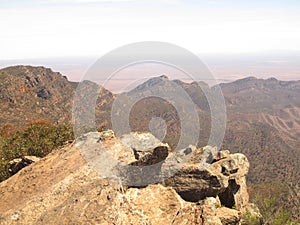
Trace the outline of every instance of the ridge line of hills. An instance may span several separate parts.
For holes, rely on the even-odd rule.
[[[246,155],[250,162],[250,170],[248,179],[251,184],[261,184],[265,182],[281,182],[295,185],[299,185],[300,169],[300,145],[299,141],[300,133],[300,81],[281,81],[274,78],[264,79],[258,79],[254,77],[248,77],[229,83],[221,83],[220,86],[224,96],[227,109],[227,126],[222,149],[230,149],[233,153],[240,152]],[[21,130],[29,123],[35,120],[45,120],[55,124],[72,124],[72,107],[74,94],[78,83],[68,81],[66,77],[48,68],[27,66],[14,66],[0,70],[0,128],[10,125],[16,130]],[[172,147],[177,145],[180,135],[180,126],[178,114],[171,104],[156,98],[147,98],[136,103],[132,108],[129,119],[132,131],[149,132],[149,123],[153,117],[160,117],[166,122],[167,132],[163,141],[169,143]],[[214,89],[203,82],[185,83],[179,80],[170,80],[165,76],[150,79],[126,94],[132,94],[140,92],[148,88],[163,88],[164,84],[174,83],[182,87],[196,105],[200,120],[201,128],[201,136],[198,143],[200,147],[206,145],[209,136],[210,126],[210,108],[203,90],[210,92]],[[99,128],[111,128],[111,121],[110,114],[112,106],[117,95],[102,87],[97,100],[96,111],[96,123]]]

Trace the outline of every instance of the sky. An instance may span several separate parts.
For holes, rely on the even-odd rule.
[[[264,52],[277,50],[300,51],[300,1],[296,0],[166,0],[78,0],[0,0],[0,60],[58,57],[100,56],[118,47],[135,42],[146,41],[160,41],[172,43],[185,48],[197,54],[204,53],[214,54]]]

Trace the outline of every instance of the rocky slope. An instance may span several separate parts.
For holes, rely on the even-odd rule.
[[[0,70],[0,77],[1,81],[0,85],[1,111],[1,119],[0,117],[1,124],[10,123],[18,126],[36,119],[46,119],[52,122],[64,123],[71,120],[71,114],[68,112],[71,110],[72,104],[69,97],[72,96],[74,91],[74,86],[64,77],[60,73],[55,73],[48,69],[41,67],[34,67],[18,66],[16,67],[12,67]]]
[[[57,151],[23,169],[15,175],[0,184],[0,224],[7,224],[217,224],[240,224],[244,214],[250,210],[254,215],[259,216],[254,207],[248,201],[245,178],[250,165],[244,155],[238,154],[231,155],[228,151],[216,152],[210,147],[200,149],[191,146],[175,153],[165,144],[161,143],[151,135],[135,133],[119,138],[114,137],[113,132],[101,133],[89,133],[77,142]],[[120,179],[109,179],[109,174],[105,177],[99,175],[97,166],[110,165],[111,171],[122,172],[129,165],[139,166],[142,170],[147,165],[153,165],[163,163],[157,174],[165,178],[167,173],[178,167],[175,173],[166,180],[153,184],[132,187],[128,181],[130,176],[119,176]],[[113,164],[109,157],[106,162],[101,162],[101,155],[106,153],[118,160],[119,164]],[[205,156],[206,151],[215,152],[213,161],[209,161]],[[89,154],[93,155],[92,159],[99,164],[95,164],[89,159],[90,167],[85,160]],[[183,165],[179,162],[187,155],[189,156]],[[167,157],[156,153],[163,152],[167,148]],[[150,159],[157,158],[157,163]],[[204,160],[208,166],[203,167]],[[105,153],[101,150],[105,146]]]
[[[0,70],[0,100],[1,104],[0,111],[0,123],[1,127],[7,124],[13,125],[19,129],[29,123],[35,120],[46,120],[54,124],[67,124],[71,123],[72,115],[72,110],[74,95],[78,83],[68,81],[66,77],[57,72],[53,72],[51,69],[42,67],[22,66],[15,66],[6,68]],[[113,97],[112,93],[101,87],[97,104],[99,111],[99,117],[104,119],[99,121],[100,124],[108,118],[107,114],[109,110],[107,105],[111,105],[110,101],[112,101]]]

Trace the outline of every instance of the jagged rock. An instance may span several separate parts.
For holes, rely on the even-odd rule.
[[[216,214],[219,219],[220,219],[223,225],[235,225],[239,224],[239,223],[241,219],[241,212],[237,210],[228,208],[226,207],[216,208]]]
[[[31,164],[40,160],[40,158],[39,157],[31,156],[23,156],[25,157],[15,159],[9,162],[9,171],[11,175],[13,175],[15,174],[25,167]]]
[[[215,155],[214,160],[214,161],[218,161],[225,158],[229,157],[230,153],[230,151],[228,150],[220,150],[222,151],[217,151],[219,152]]]
[[[152,135],[151,133],[147,133],[131,132],[130,134],[126,134],[121,137],[120,140],[124,145],[134,150],[135,158],[138,160],[142,158],[147,155],[152,154],[155,148],[159,146],[165,146],[170,152],[170,146],[169,148],[168,144],[163,143]]]
[[[188,220],[192,221],[196,215],[192,215],[191,204],[184,202],[177,194],[172,188],[167,188],[160,185],[151,185],[146,188],[142,189],[132,188],[127,191],[124,196],[124,201],[127,202],[127,207],[122,208],[123,213],[124,217],[122,219],[123,224],[171,224],[172,222],[175,224],[182,224],[184,220],[188,221]],[[177,216],[180,212],[185,210],[189,210],[189,213],[178,218]],[[185,224],[192,224],[191,222]]]
[[[162,143],[149,133],[131,133],[120,138],[115,137],[112,131],[107,131],[99,134],[95,133],[89,135],[96,136],[91,138],[94,142],[93,148],[101,144],[113,159],[109,158],[106,154],[102,154],[102,158],[94,155],[89,156],[89,162],[94,161],[96,162],[103,161],[107,162],[101,164],[96,169],[112,176],[120,177],[123,184],[129,187],[145,187],[150,184],[157,183],[162,183],[166,186],[173,187],[180,195],[184,199],[188,201],[197,202],[208,197],[218,197],[222,205],[230,208],[234,207],[239,210],[243,210],[247,206],[249,199],[246,186],[246,175],[249,169],[249,163],[245,156],[241,154],[236,154],[230,155],[228,150],[220,152],[215,148],[207,146],[203,148],[198,148],[191,146],[185,149],[175,152],[171,152],[170,147],[166,144]],[[91,149],[91,143],[88,143],[89,149]],[[106,136],[110,138],[102,138]],[[138,153],[146,153],[144,155]]]
[[[176,165],[176,161],[166,159],[166,164],[165,171],[168,167],[174,170],[174,168],[178,170],[172,177],[168,178],[164,181],[164,185],[173,187],[181,196],[184,200],[196,202],[207,197],[216,197],[218,196],[222,204],[230,208],[235,207],[240,210],[248,204],[249,199],[246,187],[246,175],[249,169],[249,163],[245,156],[241,154],[228,155],[228,157],[212,163],[205,168],[202,167],[204,149],[194,149],[191,155],[190,160],[184,163],[180,162]]]
[[[171,151],[171,150],[168,144],[163,143],[152,135],[151,133],[143,133],[133,132],[127,135],[123,135],[120,139],[121,142],[128,147],[131,148],[134,153],[136,161],[130,163],[128,167],[120,169],[122,176],[123,181],[130,187],[144,187],[148,185],[153,183],[157,183],[160,179],[161,166]]]
[[[108,130],[104,131],[99,134],[100,138],[99,140],[102,141],[109,139],[111,139],[115,138],[115,135],[113,131],[111,130]]]
[[[173,187],[185,200],[196,202],[203,199],[207,197],[216,197],[218,192],[221,187],[218,181],[216,176],[210,176],[209,172],[203,168],[207,165],[205,157],[203,157],[204,153],[207,157],[210,157],[209,151],[207,149],[200,149],[193,146],[189,146],[188,148],[176,152],[172,152],[166,160],[162,167],[162,172],[165,179],[163,183],[164,185]]]
[[[90,132],[77,139],[77,143],[76,145],[81,151],[83,156],[93,168],[99,172],[103,176],[117,179],[121,179],[123,183],[129,186],[140,187],[144,187],[152,183],[156,183],[155,181],[159,179],[161,165],[168,155],[170,151],[170,147],[160,141],[151,134],[149,133],[138,133],[134,132],[119,138],[115,136],[113,131],[109,130],[108,131],[98,132]],[[154,165],[155,169],[154,170],[146,166]]]
[[[145,188],[134,188],[124,189],[117,183],[100,177],[86,165],[80,155],[79,150],[73,147],[65,151],[57,151],[50,155],[41,163],[34,165],[31,170],[25,168],[23,172],[16,175],[0,184],[0,192],[3,193],[0,197],[1,202],[5,204],[0,204],[1,224],[112,224],[123,225],[130,224],[174,224],[178,225],[209,224],[222,224],[220,219],[217,216],[216,199],[210,198],[198,203],[185,202],[176,192],[172,187],[165,187],[159,184],[154,185],[150,185]],[[24,186],[24,181],[30,180],[34,185]]]
[[[41,88],[41,89],[37,91],[37,97],[44,99],[50,99],[52,95],[50,91],[45,88]]]
[[[201,202],[202,206],[202,213],[203,223],[201,224],[206,225],[213,224],[218,225],[222,225],[222,223],[219,217],[217,217],[216,208],[216,199],[212,197],[209,197],[207,198]]]
[[[250,165],[246,157],[242,154],[237,153],[231,155],[227,158],[223,159],[212,164],[209,168],[210,171],[218,176],[218,178],[224,185],[226,189],[218,194],[219,197],[222,204],[230,208],[234,207],[239,210],[244,211],[249,202],[249,196],[247,191],[246,180],[246,176],[248,173]]]
[[[132,146],[138,145],[126,145],[111,132],[107,131],[103,133],[89,133],[78,139],[76,145],[72,144],[64,149],[55,151],[39,162],[23,170],[0,184],[0,224],[118,224],[160,224],[191,225],[195,224],[206,225],[238,225],[241,221],[241,216],[249,205],[246,188],[245,177],[248,171],[249,165],[244,155],[234,154],[209,164],[212,154],[215,150],[208,147],[202,149],[191,146],[176,152],[169,152],[169,147],[160,143],[152,149],[148,148],[149,158],[142,157],[136,160]],[[161,179],[175,171],[177,172],[161,184],[147,184],[142,187],[127,186],[122,179],[116,180],[106,176],[101,176],[100,168],[108,170],[112,173],[125,172],[128,166],[142,169],[158,165],[156,173],[148,176],[157,176]],[[88,154],[94,160],[103,166],[89,167],[83,157],[87,149],[91,150]],[[113,166],[111,159],[101,151],[107,152],[119,162]],[[149,146],[145,142],[143,146]],[[146,174],[140,174],[142,178]]]
[[[146,155],[141,158],[137,161],[131,163],[123,173],[123,179],[129,187],[144,187],[150,184],[156,183],[161,180],[161,167],[167,157],[169,153],[168,148],[165,146],[159,146],[155,148],[154,148],[153,152]]]
[[[115,137],[113,131],[105,131],[103,132],[91,132],[84,135],[77,139],[76,147],[79,148],[81,153],[83,157],[93,169],[97,171],[102,177],[106,177],[113,178],[118,180],[125,168],[123,168],[131,163],[136,161],[133,150],[124,145],[119,139]]]

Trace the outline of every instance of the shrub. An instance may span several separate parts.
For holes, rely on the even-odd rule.
[[[46,121],[36,121],[29,124],[21,131],[9,132],[5,129],[1,129],[0,136],[0,181],[7,179],[9,175],[8,168],[8,162],[13,159],[22,157],[26,155],[36,156],[39,157],[43,157],[50,153],[54,149],[59,147],[63,145],[66,141],[73,140],[74,138],[72,127],[65,125],[57,125],[55,126],[50,123]]]
[[[287,225],[298,224],[296,218],[292,216],[292,213],[295,209],[289,204],[291,200],[290,199],[290,193],[291,191],[289,185],[282,182],[266,182],[264,183],[258,184],[251,187],[249,191],[251,197],[251,201],[257,205],[264,219],[265,224],[275,225],[279,225],[283,224]]]
[[[242,225],[259,225],[263,224],[261,222],[261,218],[257,216],[253,215],[249,212],[248,211],[243,215],[242,222],[243,220]]]

